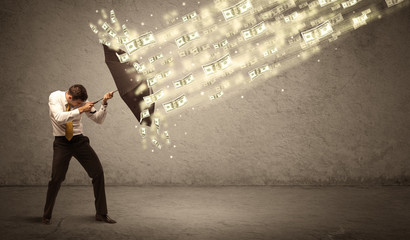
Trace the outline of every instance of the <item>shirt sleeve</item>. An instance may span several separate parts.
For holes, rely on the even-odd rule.
[[[59,100],[55,94],[51,94],[49,97],[49,107],[51,116],[53,117],[58,124],[64,124],[73,120],[76,116],[80,115],[80,113],[78,109],[77,109],[70,111],[65,111],[64,107],[59,101]]]
[[[106,108],[107,110],[107,105],[101,105],[100,109],[94,113],[89,112],[85,112],[88,117],[95,122],[99,124],[102,124],[104,121],[107,114]]]

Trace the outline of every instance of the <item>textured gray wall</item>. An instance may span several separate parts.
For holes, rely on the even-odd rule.
[[[151,152],[151,147],[145,150],[140,146],[141,140],[135,127],[136,121],[118,95],[110,101],[108,115],[103,125],[97,125],[88,119],[83,119],[85,131],[102,162],[108,184],[320,184],[408,184],[410,173],[410,83],[409,79],[410,39],[410,9],[406,8],[350,33],[329,45],[314,57],[272,79],[215,104],[201,106],[192,111],[184,111],[168,119],[173,142],[177,147]],[[74,0],[46,1],[1,0],[0,5],[1,58],[0,113],[0,185],[46,184],[51,173],[53,139],[47,104],[49,93],[55,90],[65,90],[74,83],[83,83],[88,90],[91,100],[116,87],[104,62],[102,49],[88,26],[88,21],[96,21],[95,9],[115,9],[118,18],[129,19],[129,26],[144,31],[154,27],[161,29],[167,27],[161,18],[150,17],[150,13],[160,16],[171,10],[182,8],[182,1],[124,1],[118,2]],[[90,180],[77,161],[72,159],[65,184],[89,184]],[[195,9],[195,4],[187,1],[184,12]]]

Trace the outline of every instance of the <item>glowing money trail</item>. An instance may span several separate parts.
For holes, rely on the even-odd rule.
[[[100,42],[114,49],[121,49],[127,52],[117,55],[120,62],[130,62],[133,67],[125,70],[144,76],[141,81],[146,81],[148,86],[154,88],[154,93],[143,98],[147,108],[152,104],[156,103],[155,119],[158,121],[152,127],[157,133],[151,140],[153,146],[161,149],[160,139],[170,142],[169,131],[159,125],[166,123],[165,117],[191,109],[200,104],[217,102],[235,92],[235,86],[244,85],[252,87],[266,80],[274,80],[274,76],[285,69],[290,68],[316,54],[321,46],[329,44],[338,39],[344,34],[357,29],[384,16],[395,12],[401,7],[409,7],[409,0],[318,0],[244,0],[240,1],[222,0],[215,0],[213,4],[199,7],[197,10],[181,14],[171,13],[163,17],[168,25],[165,29],[138,34],[136,30],[120,23],[114,11],[110,9],[109,14],[104,10],[100,11],[102,17],[96,24],[90,23],[91,31],[99,36]],[[141,137],[145,138],[148,133],[146,125],[140,128]],[[143,111],[140,119],[149,117],[149,112]]]

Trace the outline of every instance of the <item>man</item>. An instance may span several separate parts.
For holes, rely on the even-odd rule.
[[[70,159],[74,156],[84,168],[92,181],[95,199],[96,217],[96,221],[103,221],[107,223],[116,223],[116,221],[110,218],[107,214],[107,208],[105,192],[104,175],[102,166],[98,157],[92,148],[89,143],[89,138],[83,135],[83,127],[81,121],[83,113],[89,118],[100,125],[103,122],[106,116],[107,101],[113,97],[113,92],[105,93],[103,100],[102,105],[97,112],[93,107],[93,103],[87,101],[88,97],[86,89],[81,85],[77,84],[70,87],[68,91],[56,91],[50,94],[49,99],[49,114],[51,121],[55,138],[53,145],[54,152],[53,153],[52,174],[49,182],[46,200],[42,222],[45,224],[51,224],[52,213],[56,198],[62,182],[64,181],[69,164]]]

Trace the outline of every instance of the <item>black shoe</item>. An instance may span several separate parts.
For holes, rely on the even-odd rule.
[[[51,223],[51,219],[50,219],[43,217],[42,219],[42,223],[48,225],[52,224]]]
[[[96,221],[103,221],[107,223],[113,224],[117,222],[116,221],[112,219],[107,215],[104,215],[96,214]]]

